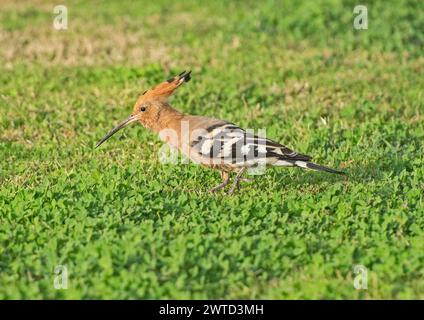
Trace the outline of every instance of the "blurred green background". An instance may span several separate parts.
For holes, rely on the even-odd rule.
[[[66,298],[105,299],[203,298],[338,299],[424,298],[423,119],[424,1],[237,1],[65,1],[68,12],[68,30],[54,30],[54,1],[4,1],[0,1],[0,299]],[[138,95],[152,85],[186,69],[193,70],[193,79],[172,99],[172,105],[183,112],[223,118],[248,128],[266,128],[267,136],[301,152],[313,155],[317,162],[345,170],[350,176],[346,179],[312,171],[271,169],[233,196],[208,194],[207,190],[219,182],[219,173],[190,164],[162,165],[157,156],[162,144],[157,137],[136,125],[118,134],[98,151],[92,147],[115,123],[128,115]],[[368,7],[368,30],[353,29],[353,8],[360,4]],[[354,289],[354,265],[364,265],[368,271],[368,290]],[[55,266],[66,265],[69,277],[67,290],[54,289]]]

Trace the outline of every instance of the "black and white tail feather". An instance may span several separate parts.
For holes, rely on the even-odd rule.
[[[311,162],[312,157],[294,151],[283,145],[266,138],[259,137],[240,128],[232,123],[217,120],[206,129],[206,134],[194,140],[191,145],[201,156],[212,160],[217,163],[224,164],[232,168],[253,167],[264,163],[271,166],[296,167],[309,169],[344,175],[344,172],[336,170]]]
[[[295,160],[297,161],[289,160],[284,160],[282,161],[287,161],[292,163],[292,164],[288,166],[300,167],[301,168],[306,168],[318,171],[322,171],[335,174],[343,175],[347,174],[346,173],[324,166],[308,161],[303,161]],[[278,160],[277,162],[272,165],[274,166],[279,166]]]

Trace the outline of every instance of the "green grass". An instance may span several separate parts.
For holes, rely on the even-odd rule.
[[[352,28],[354,1],[272,1],[259,5],[255,0],[229,4],[223,1],[192,1],[179,2],[81,1],[68,3],[70,27],[65,32],[52,29],[53,2],[24,2],[3,4],[0,20],[0,298],[143,298],[316,298],[337,299],[424,298],[424,142],[424,57],[424,6],[422,1],[369,1],[369,30],[358,31]],[[247,128],[266,128],[267,136],[314,157],[320,163],[347,171],[346,179],[318,172],[272,168],[233,196],[208,194],[207,190],[219,182],[219,173],[190,164],[166,165],[159,163],[158,152],[163,143],[138,124],[118,134],[96,151],[93,145],[118,121],[129,115],[138,93],[184,69],[193,69],[193,80],[181,89],[171,103],[184,112],[224,118]],[[368,290],[355,290],[353,267],[359,264],[368,268]],[[53,285],[56,265],[65,265],[69,273],[68,290],[56,290]]]

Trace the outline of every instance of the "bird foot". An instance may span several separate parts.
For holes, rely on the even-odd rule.
[[[234,181],[230,188],[225,194],[230,195],[235,191],[236,187],[238,190],[240,187],[240,183],[241,181],[246,182],[252,182],[253,180],[254,179],[243,178],[241,177],[244,172],[247,168],[242,168],[238,173],[234,180]],[[219,190],[224,188],[228,185],[229,181],[230,180],[228,175],[226,176],[221,176],[225,179],[222,183],[211,189],[210,190],[211,194]]]
[[[229,195],[233,194],[235,189],[235,185],[231,186],[231,188],[225,193],[228,195]]]
[[[224,182],[216,186],[209,190],[209,192],[214,193],[221,189],[225,188],[225,187],[228,183],[228,181],[227,181],[225,182]]]

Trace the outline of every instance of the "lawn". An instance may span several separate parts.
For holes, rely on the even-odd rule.
[[[189,298],[298,299],[383,299],[424,298],[424,75],[424,4],[421,0],[365,1],[237,1],[68,1],[68,30],[53,29],[54,1],[0,1],[0,299],[126,299]],[[163,143],[139,124],[121,131],[97,150],[93,146],[114,124],[128,116],[139,93],[185,69],[192,69],[192,81],[180,88],[171,104],[181,111],[226,119],[247,128],[266,129],[267,136],[305,154],[313,155],[316,162],[346,171],[347,178],[297,169],[270,169],[232,196],[207,192],[220,181],[219,173],[191,164],[161,164],[158,155]],[[354,8],[358,3],[368,7],[368,30],[353,29]],[[63,276],[67,270],[67,288],[54,286]],[[354,288],[359,275],[368,288]],[[364,272],[356,274],[355,265]]]

